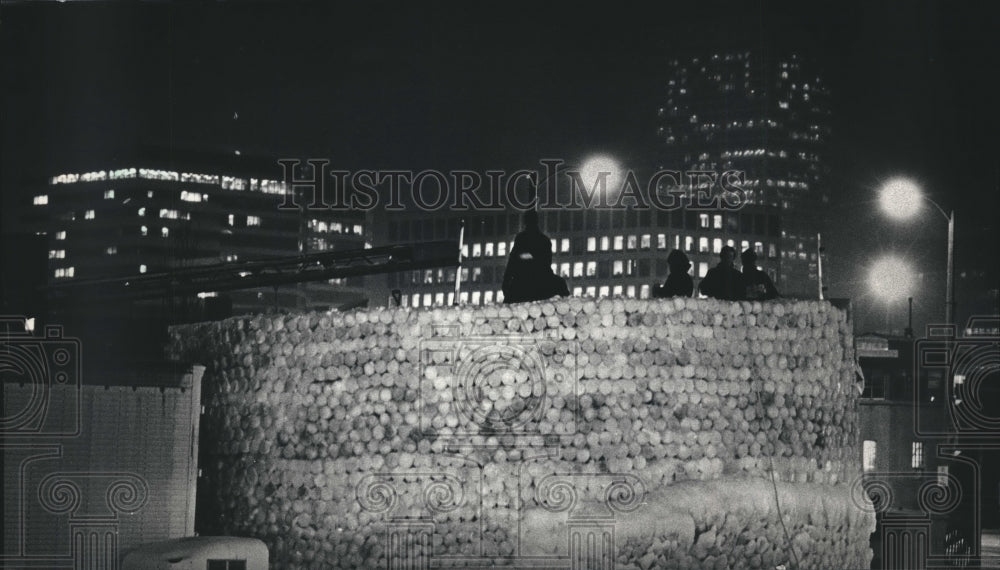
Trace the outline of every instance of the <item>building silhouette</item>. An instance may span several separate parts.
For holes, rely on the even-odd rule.
[[[280,165],[274,160],[199,152],[149,151],[128,162],[103,168],[54,175],[34,189],[25,219],[26,227],[48,239],[48,284],[61,284],[78,280],[116,278],[174,271],[209,265],[292,256],[307,252],[361,249],[369,242],[364,212],[307,211],[280,209],[289,191]],[[364,297],[364,277],[295,284],[273,289],[250,288],[226,293],[202,292],[194,303],[208,303],[223,297],[227,315],[277,308],[302,309],[335,307]],[[179,319],[177,303],[191,300],[163,299],[148,301],[139,314],[171,312]],[[93,309],[107,315],[114,307],[92,307],[73,303],[53,309],[62,317]],[[136,315],[135,305],[124,311]]]
[[[831,130],[830,92],[819,68],[797,54],[782,55],[765,50],[705,53],[694,57],[676,58],[667,62],[662,106],[657,110],[658,122],[657,134],[663,153],[658,167],[677,170],[740,171],[745,173],[744,187],[748,201],[779,219],[779,254],[772,265],[775,275],[771,275],[782,294],[800,297],[817,297],[818,257],[817,234],[823,231],[821,210],[828,200],[826,150]]]

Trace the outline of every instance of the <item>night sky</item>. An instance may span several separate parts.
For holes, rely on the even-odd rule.
[[[610,153],[627,166],[645,167],[657,149],[655,132],[666,61],[689,54],[750,48],[798,51],[813,59],[833,90],[834,136],[829,156],[832,229],[824,237],[830,262],[826,269],[830,295],[855,298],[860,330],[883,328],[886,310],[873,303],[865,281],[865,266],[885,250],[910,256],[925,285],[914,296],[917,326],[943,317],[946,224],[939,214],[927,210],[919,221],[902,225],[884,220],[872,203],[879,182],[901,173],[918,180],[937,203],[957,211],[957,273],[984,274],[958,283],[959,316],[968,312],[980,291],[998,282],[1000,187],[997,92],[1000,63],[1000,6],[995,2],[816,2],[812,3],[736,2],[658,3],[655,9],[638,4],[472,2],[347,5],[339,8],[322,3],[203,2],[199,3],[4,3],[0,9],[3,76],[2,203],[4,232],[15,228],[15,207],[46,175],[124,165],[137,145],[234,150],[271,156],[325,157],[342,169],[509,169],[534,166],[544,157],[574,159],[596,152]],[[906,314],[902,306],[892,309],[891,325],[902,328]]]

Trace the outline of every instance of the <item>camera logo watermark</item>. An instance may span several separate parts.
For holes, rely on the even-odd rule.
[[[993,439],[1000,436],[1000,409],[991,406],[983,397],[1000,384],[1000,333],[994,324],[998,322],[997,316],[979,316],[970,319],[965,335],[957,336],[955,325],[928,325],[926,337],[916,340],[914,348],[914,429],[916,434],[925,437],[946,437],[955,436]],[[935,421],[926,405],[940,402],[945,406],[947,422]]]
[[[420,398],[418,403],[421,433],[434,435],[448,445],[488,445],[491,437],[538,439],[545,436],[570,435],[575,433],[578,390],[575,358],[566,358],[557,366],[547,366],[545,355],[554,353],[556,340],[519,332],[463,336],[457,328],[441,325],[428,339],[421,342]],[[578,345],[562,341],[561,351],[578,354]],[[499,327],[491,330],[508,330],[504,323],[498,323]],[[508,441],[508,447],[517,447],[517,442]]]
[[[7,440],[21,437],[40,438],[61,438],[78,436],[81,429],[81,375],[80,342],[75,338],[64,337],[62,326],[46,326],[43,336],[35,336],[27,332],[17,332],[16,318],[2,317],[0,321],[9,326],[0,332],[0,379],[2,383],[4,403],[0,426],[0,435]]]

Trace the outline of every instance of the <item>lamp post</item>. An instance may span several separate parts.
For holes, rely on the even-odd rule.
[[[953,324],[955,306],[954,291],[954,236],[955,218],[954,209],[946,213],[944,209],[934,201],[925,195],[915,183],[908,179],[902,178],[895,178],[885,183],[881,188],[879,201],[884,212],[893,218],[900,219],[912,218],[919,210],[920,200],[928,202],[936,208],[947,221],[948,225],[947,264],[945,302],[945,318],[946,324]]]

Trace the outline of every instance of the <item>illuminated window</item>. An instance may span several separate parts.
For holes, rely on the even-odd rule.
[[[684,250],[689,252],[693,251],[694,240],[692,236],[685,236],[684,240]]]
[[[145,216],[146,211],[145,207],[140,207],[137,212],[137,214],[140,218],[141,217]]]
[[[474,267],[472,273],[472,281],[474,282],[478,282],[481,280],[482,274],[482,267]]]
[[[497,245],[497,255],[500,256],[506,256],[507,248],[507,243],[505,242],[499,242]]]
[[[577,262],[573,264],[573,277],[582,277],[583,275],[584,266],[583,262]]]
[[[424,271],[424,284],[433,284],[434,282],[434,271],[429,269]]]
[[[55,239],[58,240],[65,240],[66,238],[66,232],[64,231],[57,231],[55,235]]]
[[[870,472],[875,470],[877,449],[877,442],[872,440],[865,440],[863,443],[863,472]]]
[[[49,250],[48,255],[48,259],[61,259],[65,258],[65,250]]]
[[[642,299],[646,299],[650,298],[650,286],[646,284],[645,284],[640,287],[640,298]]]
[[[597,265],[595,261],[591,261],[586,263],[586,273],[587,277],[592,277],[596,276]]]
[[[640,245],[641,249],[647,250],[651,248],[651,234],[643,234],[640,239]]]
[[[363,229],[362,225],[356,224],[353,227],[354,234],[358,235],[362,235],[363,233]]]
[[[581,287],[574,287],[573,291],[572,293],[574,297],[582,296],[584,293],[584,289]]]
[[[597,291],[596,287],[592,286],[588,287],[587,287],[585,292],[586,296],[594,297],[597,295]]]
[[[716,229],[722,229],[723,225],[723,219],[722,215],[713,215],[713,228]]]
[[[482,256],[482,248],[480,243],[474,243],[472,249],[472,257],[474,258],[478,258]]]
[[[623,261],[619,260],[615,260],[613,263],[613,272],[612,272],[614,276],[621,276],[624,272]]]
[[[561,250],[564,254],[565,253],[570,251],[570,239],[568,238],[563,238],[561,241]]]
[[[608,251],[610,248],[610,241],[608,237],[607,236],[603,236],[602,238],[601,236],[601,251]]]
[[[480,291],[473,291],[472,294],[471,300],[472,304],[477,305],[481,304],[480,303],[481,293]]]
[[[704,262],[699,262],[698,267],[698,278],[704,278],[707,273],[708,269],[708,263]]]
[[[178,211],[174,209],[160,209],[159,214],[159,218],[174,219],[178,219],[179,215]],[[249,224],[249,216],[248,218],[248,226]]]
[[[948,486],[948,477],[949,469],[947,465],[939,465],[937,468],[937,484],[940,486]]]
[[[740,251],[744,251],[750,248],[750,242],[747,240],[742,240],[741,242]]]
[[[109,189],[104,192],[104,199],[114,199],[115,197],[115,193],[114,189]]]
[[[699,227],[704,228],[710,228],[710,219],[709,214],[704,213],[699,215]]]
[[[667,249],[667,236],[664,234],[658,234],[657,239],[657,249],[663,250]]]
[[[599,294],[598,292],[599,297],[607,297],[609,296],[610,290],[608,286],[601,286],[599,289]]]
[[[712,249],[713,253],[720,253],[722,248],[722,240],[719,238],[715,238],[712,242]]]
[[[915,469],[920,469],[924,467],[924,457],[923,442],[912,442],[911,449],[911,467]]]
[[[193,202],[202,202],[202,195],[199,193],[186,191],[182,191],[180,197],[182,201]]]
[[[261,218],[257,216],[252,216],[247,216],[246,223],[247,227],[257,226],[261,226]]]
[[[771,243],[773,244],[769,244],[768,249],[768,256],[769,258],[773,258],[777,257],[777,252],[775,244]]]
[[[559,274],[563,277],[567,278],[571,277],[571,263],[562,263],[560,266],[560,270]]]
[[[699,253],[709,253],[709,241],[707,237],[699,237]]]
[[[633,235],[629,235],[627,241],[627,249],[632,250],[636,249],[637,245],[637,236]]]
[[[484,247],[484,257],[492,257],[494,254],[494,242],[487,242]]]
[[[234,214],[229,214],[228,217],[228,225],[230,226],[234,226]]]
[[[147,267],[145,264],[141,264],[139,267],[139,273],[146,273],[147,269]]]
[[[148,234],[148,230],[147,226],[144,225],[140,227],[140,231],[142,236],[147,236]]]
[[[162,227],[161,230],[161,236],[164,238],[169,237],[169,229],[166,227]]]
[[[431,294],[430,293],[426,293],[423,297],[423,305],[427,307],[431,306],[433,302],[433,299]]]
[[[762,242],[758,241],[754,243],[754,249],[758,256],[763,256],[764,252],[764,245]]]
[[[629,285],[626,290],[626,296],[633,298],[636,296],[636,289],[634,285]]]
[[[105,253],[108,255],[113,255],[117,254],[118,250],[117,246],[110,246],[106,248]]]
[[[48,205],[48,195],[36,195],[33,199],[33,205]]]
[[[621,285],[617,285],[613,287],[612,291],[612,295],[617,296],[621,296],[623,293],[623,288]]]
[[[597,241],[595,237],[587,237],[587,251],[592,252],[596,251],[597,247]]]
[[[623,249],[624,243],[624,236],[614,236],[614,250],[619,251]]]
[[[493,291],[486,291],[484,294],[484,303],[492,303],[493,301]]]
[[[90,220],[95,218],[95,210],[86,210],[84,215],[84,219]]]
[[[435,302],[438,306],[443,305],[445,301],[445,297],[443,292],[440,292],[435,295]]]
[[[498,303],[502,303],[503,301],[503,294],[502,290],[498,290],[497,292],[496,290],[496,302]]]

